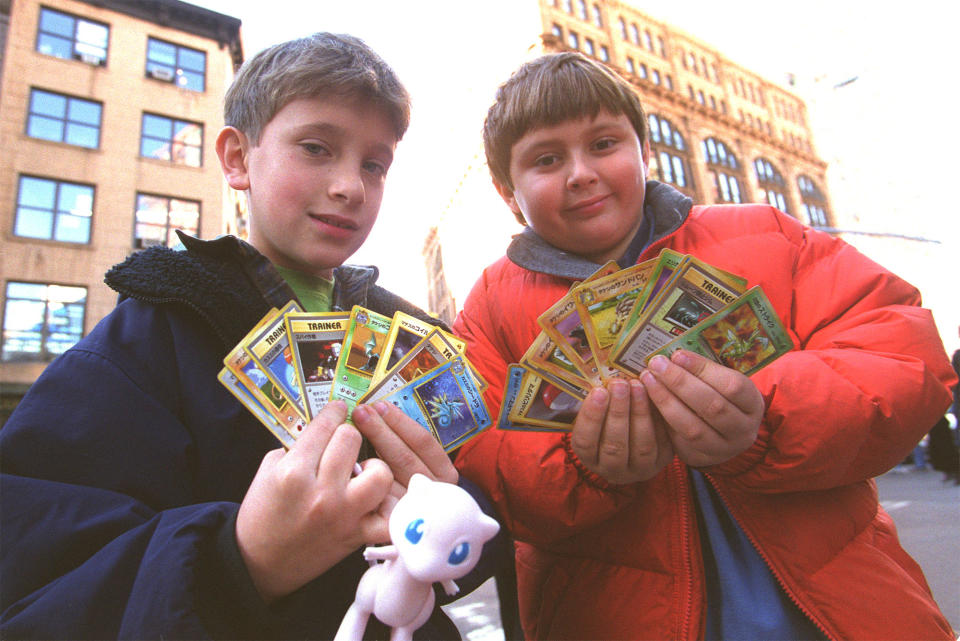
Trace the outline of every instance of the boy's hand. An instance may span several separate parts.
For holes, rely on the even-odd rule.
[[[371,406],[361,405],[355,408],[352,415],[355,425],[374,447],[378,455],[390,468],[396,481],[405,487],[413,474],[418,472],[438,481],[457,483],[459,476],[448,455],[428,430],[389,403],[378,401]]]
[[[584,401],[578,414],[571,435],[571,448],[588,469],[615,484],[624,484],[647,480],[655,475],[672,460],[674,453],[666,431],[650,402],[642,384],[636,380],[613,379],[604,387],[594,388]]]
[[[668,426],[669,437],[679,458],[693,467],[703,467],[722,463],[745,451],[755,441],[765,409],[762,396],[751,380],[736,370],[720,365],[692,352],[681,350],[676,352],[668,359],[662,355],[654,357],[640,378],[651,400]]]
[[[381,461],[374,459],[365,462],[361,473],[353,478],[355,464],[362,440],[356,429],[344,423],[347,406],[341,401],[332,401],[313,419],[289,451],[275,450],[266,455],[240,507],[236,525],[236,541],[253,581],[264,600],[268,603],[295,590],[326,571],[362,545],[389,540],[385,513],[391,503],[387,500],[393,480],[388,467]]]

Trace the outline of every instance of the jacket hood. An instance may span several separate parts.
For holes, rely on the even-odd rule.
[[[543,239],[530,227],[525,227],[522,232],[514,237],[506,252],[509,259],[516,264],[529,270],[577,280],[581,280],[588,277],[598,269],[599,265],[574,254],[556,248]],[[666,184],[649,179],[646,184],[646,193],[644,201],[644,217],[652,221],[654,226],[652,240],[656,240],[678,229],[686,219],[694,203],[690,198]]]

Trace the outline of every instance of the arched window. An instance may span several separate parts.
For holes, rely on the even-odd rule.
[[[809,225],[816,227],[824,227],[829,226],[828,216],[826,209],[826,197],[813,180],[804,174],[797,177],[797,184],[801,199],[801,209]]]
[[[723,142],[711,137],[702,141],[701,145],[704,156],[708,166],[708,171],[713,179],[714,185],[714,202],[721,202],[740,203],[744,202],[744,195],[741,186],[741,180],[738,176],[740,166],[735,156]]]
[[[619,27],[622,39],[624,40],[628,40],[627,24],[623,17],[619,17],[618,20]]]
[[[773,165],[770,161],[762,157],[757,157],[754,162],[755,173],[763,196],[764,201],[784,212],[789,213],[786,201],[784,194],[786,183],[781,173]]]
[[[603,21],[601,11],[599,4],[593,4],[592,7],[593,23],[599,28],[603,28]]]
[[[654,114],[648,114],[648,125],[652,156],[651,161],[655,174],[660,181],[692,190],[692,175],[689,171],[689,150],[683,137],[670,121]]]

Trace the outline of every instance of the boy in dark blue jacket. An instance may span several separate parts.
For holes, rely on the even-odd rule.
[[[377,269],[341,266],[365,240],[377,216],[387,171],[409,120],[409,97],[391,69],[362,42],[349,36],[320,34],[268,48],[243,65],[225,99],[225,127],[215,141],[227,183],[248,195],[251,223],[249,244],[230,236],[207,242],[184,236],[185,252],[151,247],[108,271],[106,282],[121,294],[122,303],[86,337],[47,368],[0,432],[3,510],[0,524],[2,639],[19,638],[332,638],[366,567],[358,548],[387,540],[385,514],[414,471],[453,483],[459,476],[440,446],[417,424],[390,406],[358,407],[353,415],[356,428],[344,424],[345,405],[330,403],[288,452],[216,380],[225,355],[268,310],[296,298],[310,311],[348,310],[356,303],[388,316],[399,310],[429,319],[425,314],[375,284]],[[439,609],[419,633],[426,638],[460,637]],[[365,460],[360,474],[351,475],[365,435],[381,458]],[[385,637],[387,631],[371,620],[367,635]]]

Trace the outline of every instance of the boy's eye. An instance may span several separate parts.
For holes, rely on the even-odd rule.
[[[595,149],[600,150],[604,150],[608,149],[613,146],[617,142],[611,138],[605,138],[597,141],[594,145]]]
[[[309,154],[314,155],[318,155],[325,154],[329,153],[327,148],[323,145],[318,143],[311,143],[301,143],[301,147]]]
[[[540,167],[547,167],[552,165],[558,162],[559,158],[556,154],[546,154],[537,157],[534,161],[534,165]]]
[[[364,170],[379,177],[383,177],[386,176],[388,168],[383,164],[379,162],[375,161],[369,161],[363,164]]]

